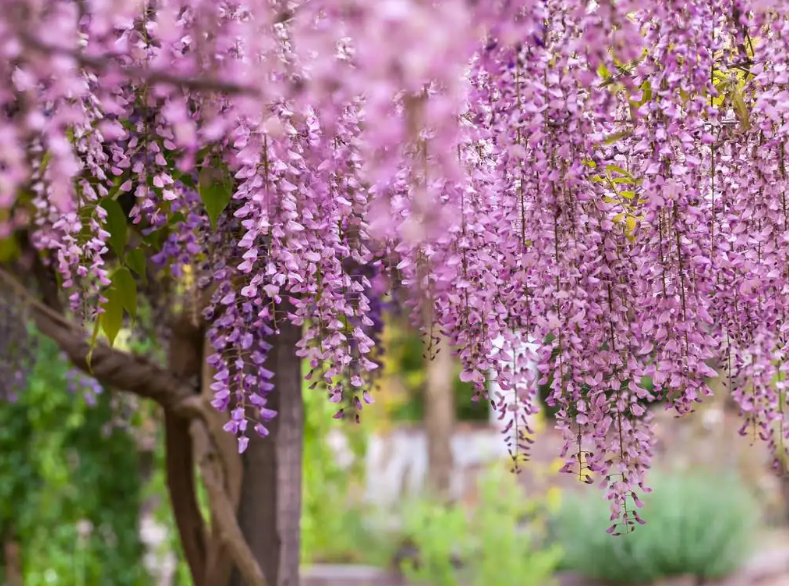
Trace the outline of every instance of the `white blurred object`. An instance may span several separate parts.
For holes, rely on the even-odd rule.
[[[702,417],[702,424],[706,430],[713,430],[723,423],[724,416],[723,409],[713,407],[704,411]]]
[[[508,424],[512,421],[514,412],[509,410],[505,412],[504,417],[499,419],[500,413],[491,408],[490,411],[490,424],[500,431],[504,430]],[[498,403],[498,396],[504,395],[506,402],[512,402],[514,395],[514,391],[503,391],[493,379],[493,372],[489,376],[489,393],[492,399]],[[523,356],[527,350],[535,353],[539,347],[534,341],[533,337],[529,337],[529,342],[524,342],[522,348],[515,353],[515,357]],[[494,348],[501,350],[503,344],[503,338],[499,337],[493,341]],[[538,372],[536,363],[530,360],[529,368],[536,377]],[[533,415],[527,418],[530,423],[534,420]],[[500,441],[504,441],[503,435]]]
[[[422,426],[400,427],[387,434],[376,434],[369,439],[366,455],[366,501],[380,505],[392,504],[402,497],[419,494],[425,486],[428,469],[427,434]],[[489,425],[458,425],[453,435],[451,445],[454,463],[450,493],[451,498],[461,498],[469,488],[470,474],[474,469],[507,457],[508,453],[506,439],[502,432],[513,416],[513,411],[507,411],[501,420],[499,415],[489,404]],[[503,393],[507,402],[512,400],[492,381],[489,386],[490,395],[494,399]],[[516,356],[522,356],[527,350],[536,351],[537,345],[531,342],[524,344],[522,350],[515,352]],[[494,341],[494,357],[501,349],[504,341],[500,338]],[[536,374],[536,364],[532,361],[528,367]]]
[[[353,464],[355,457],[345,434],[340,429],[332,428],[327,435],[327,444],[334,454],[336,463],[343,469],[348,469]]]
[[[177,568],[177,560],[174,553],[170,550],[167,541],[168,533],[167,528],[157,523],[149,516],[145,516],[140,523],[140,538],[145,547],[146,551],[143,559],[143,563],[147,571],[157,586],[172,586]]]
[[[392,504],[402,497],[417,495],[424,489],[428,470],[427,436],[422,426],[397,429],[386,435],[376,434],[370,438],[366,455],[366,501],[381,505]],[[484,426],[476,428],[459,429],[452,437],[451,446],[454,463],[450,493],[453,498],[461,498],[467,488],[466,476],[469,469],[499,460],[507,456],[507,447],[499,431],[491,427]]]

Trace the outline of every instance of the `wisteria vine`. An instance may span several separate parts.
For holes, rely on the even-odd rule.
[[[376,374],[378,337],[386,304],[396,298],[422,329],[428,347],[444,335],[464,364],[462,377],[503,414],[515,414],[506,430],[515,464],[528,454],[537,387],[548,384],[565,440],[565,471],[607,486],[614,520],[628,528],[642,520],[631,504],[644,483],[654,441],[645,402],[663,400],[683,414],[709,394],[708,377],[725,376],[744,415],[743,430],[768,442],[780,467],[788,454],[786,309],[789,305],[789,214],[786,201],[789,122],[789,6],[774,0],[528,0],[230,1],[180,0],[68,1],[12,0],[0,15],[0,239],[25,231],[44,260],[56,268],[73,309],[113,339],[125,313],[133,315],[128,289],[151,290],[153,274],[175,283],[167,302],[202,313],[208,328],[215,408],[233,413],[225,429],[237,435],[243,452],[250,430],[266,437],[273,373],[263,365],[283,319],[304,328],[298,351],[309,367],[307,378],[338,406],[335,417],[359,420]],[[491,375],[502,392],[486,395]]]

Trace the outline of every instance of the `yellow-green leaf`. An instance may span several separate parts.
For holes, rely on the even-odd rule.
[[[16,258],[20,251],[16,239],[12,236],[4,239],[0,239],[0,262],[7,262]]]
[[[611,134],[604,138],[604,144],[609,145],[613,144],[624,138],[628,137],[632,134],[632,130],[625,130],[621,131],[618,131]]]
[[[748,108],[744,101],[739,89],[734,88],[732,92],[732,99],[735,112],[740,123],[741,128],[746,131],[750,129],[749,112]]]
[[[113,289],[117,290],[122,308],[128,312],[134,318],[136,318],[137,312],[137,287],[134,278],[128,268],[122,267],[114,272],[111,279]]]
[[[42,157],[39,171],[42,175],[51,161],[52,155],[50,151],[46,151]]]
[[[127,226],[125,214],[119,204],[115,201],[111,199],[106,198],[101,202],[101,206],[107,211],[106,226],[107,232],[109,232],[109,243],[114,252],[120,257],[123,253],[127,240]]]
[[[722,106],[728,97],[729,84],[724,84],[722,83],[715,86],[718,92],[717,96],[712,98],[712,104],[717,107]]]
[[[652,91],[650,82],[648,80],[643,82],[640,88],[642,91],[642,97],[640,101],[640,106],[646,103],[652,99]]]
[[[99,321],[102,329],[112,347],[116,338],[122,327],[123,321],[123,304],[120,293],[115,287],[111,287],[105,294],[107,301],[102,306],[104,311],[99,317]]]
[[[611,164],[605,166],[606,172],[615,172],[624,175],[629,178],[632,178],[631,174],[626,170],[618,166]]]
[[[626,199],[630,200],[634,199],[636,194],[635,191],[622,191],[618,194]]]

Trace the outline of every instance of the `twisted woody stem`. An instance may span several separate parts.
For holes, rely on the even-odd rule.
[[[35,298],[20,281],[4,269],[0,269],[0,286],[7,287],[13,291],[40,332],[55,342],[77,368],[92,376],[103,385],[131,393],[155,401],[167,411],[189,421],[189,428],[193,441],[194,455],[207,488],[211,507],[220,538],[248,585],[253,586],[268,586],[263,573],[242,534],[236,518],[235,507],[226,490],[225,472],[217,445],[222,440],[210,424],[212,409],[201,395],[195,394],[193,387],[145,358],[97,342],[88,361],[91,350],[87,332],[58,311]]]

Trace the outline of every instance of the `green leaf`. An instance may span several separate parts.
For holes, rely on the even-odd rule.
[[[123,321],[123,303],[120,292],[115,287],[111,287],[106,294],[107,302],[102,305],[104,311],[99,317],[102,330],[107,337],[111,346],[113,345],[116,338],[122,327]]]
[[[186,221],[185,215],[181,212],[177,212],[172,214],[169,219],[167,225],[170,226],[177,226],[181,223]]]
[[[630,200],[634,199],[635,195],[636,195],[635,191],[622,191],[618,194],[626,199]]]
[[[122,308],[126,310],[133,318],[136,318],[137,310],[137,287],[134,278],[129,270],[124,266],[115,271],[112,277],[112,288],[118,292]]]
[[[135,248],[127,253],[125,257],[126,265],[135,273],[142,278],[143,282],[147,284],[147,274],[145,253],[139,248]]]
[[[106,198],[101,202],[101,206],[107,211],[106,228],[110,235],[109,240],[109,244],[118,256],[122,256],[127,240],[127,227],[126,218],[120,205],[116,201]]]
[[[615,172],[623,175],[629,178],[632,178],[631,174],[626,170],[618,166],[611,164],[605,166],[606,171],[611,172]]]
[[[229,204],[232,194],[232,181],[230,181],[223,169],[213,166],[206,166],[201,169],[199,176],[199,194],[208,214],[212,227],[216,229],[217,221],[219,217]]]
[[[118,177],[117,175],[113,181],[113,184],[111,188],[108,193],[107,198],[118,201],[117,200],[121,193],[120,189],[123,184],[129,177],[129,173],[124,173]]]
[[[177,175],[177,179],[183,183],[183,184],[192,189],[196,189],[197,187],[190,173],[181,173]]]
[[[648,80],[643,83],[640,87],[643,93],[640,102],[640,106],[652,99],[652,94],[651,85]]]

